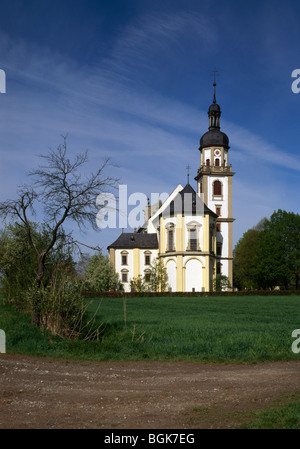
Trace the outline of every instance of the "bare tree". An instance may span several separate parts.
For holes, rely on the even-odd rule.
[[[99,194],[108,192],[117,185],[118,179],[105,175],[105,170],[110,164],[109,158],[103,161],[96,173],[84,175],[81,170],[88,160],[88,155],[87,151],[76,156],[71,160],[67,155],[67,139],[63,135],[63,142],[54,150],[49,150],[48,154],[39,156],[45,161],[38,169],[32,170],[29,175],[35,180],[31,186],[25,185],[19,188],[16,199],[0,202],[0,216],[21,222],[26,228],[28,241],[37,258],[36,285],[41,286],[45,271],[45,263],[47,256],[54,246],[58,238],[63,232],[62,225],[67,221],[75,223],[80,230],[84,230],[90,224],[94,230],[98,230],[96,222],[96,199]],[[50,242],[43,248],[39,248],[34,240],[30,218],[34,215],[37,209],[38,203],[43,204],[44,222],[50,232]],[[71,233],[64,235],[68,243],[78,244]]]

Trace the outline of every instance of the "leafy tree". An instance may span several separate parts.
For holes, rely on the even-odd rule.
[[[251,229],[244,233],[242,238],[239,241],[236,246],[234,254],[234,285],[240,289],[255,289],[259,288],[258,275],[259,251],[261,238],[261,231],[255,229]]]
[[[300,215],[284,211],[279,209],[273,213],[269,220],[266,221],[259,250],[258,256],[259,260],[258,265],[258,269],[263,287],[274,287],[277,285],[282,285],[287,289],[291,283],[295,284],[296,290],[299,286],[300,266]]]
[[[35,279],[36,267],[36,256],[28,241],[25,226],[17,223],[9,225],[4,229],[0,231],[0,268],[2,275],[2,285],[7,298],[14,301],[18,306],[22,306],[22,300],[27,289],[31,287]],[[45,267],[44,286],[48,284],[56,267],[60,264],[64,263],[65,269],[68,269],[69,273],[75,275],[74,266],[72,256],[71,248],[65,245],[63,235],[61,232],[57,240],[53,251],[49,255]],[[35,223],[31,223],[32,233],[38,248],[45,246],[50,238],[47,229],[41,228]]]
[[[246,232],[240,240],[235,249],[234,264],[234,273],[235,285],[239,288],[247,288],[251,289],[260,288],[274,288],[275,286],[282,285],[287,289],[292,283],[297,289],[299,288],[300,266],[300,216],[291,212],[287,212],[279,209],[273,213],[269,219],[264,219],[254,228]]]
[[[88,253],[85,253],[81,252],[80,254],[80,258],[76,263],[76,270],[77,274],[80,279],[84,279],[84,278],[86,271],[88,265],[91,260],[92,256]]]
[[[85,274],[85,279],[87,287],[92,291],[97,292],[107,291],[111,290],[115,290],[118,288],[119,280],[118,275],[115,271],[113,266],[109,260],[107,256],[103,256],[100,251],[98,254],[93,256],[87,266]]]
[[[136,277],[130,280],[130,286],[132,291],[137,292],[144,292],[149,291],[149,286],[147,282],[145,281],[145,277],[139,276],[140,277]]]
[[[136,292],[162,292],[166,291],[168,279],[166,267],[165,267],[162,259],[156,260],[152,264],[150,270],[148,274],[149,278],[145,276],[144,277],[140,276],[133,278],[130,282],[131,289]]]
[[[220,292],[222,291],[226,291],[229,289],[231,289],[231,286],[230,281],[228,277],[224,275],[218,274],[214,280],[213,283],[214,287],[214,291]]]
[[[167,287],[168,279],[167,270],[162,259],[157,259],[152,263],[150,273],[150,278],[148,283],[150,291],[158,292],[162,292],[166,291]]]

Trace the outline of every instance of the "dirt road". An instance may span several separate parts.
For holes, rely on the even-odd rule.
[[[278,400],[284,401],[289,399],[291,394],[300,389],[300,361],[235,365],[186,363],[134,362],[80,362],[57,359],[29,357],[17,355],[0,354],[0,428],[13,429],[19,428],[44,429],[53,428],[142,429],[231,428],[246,420],[249,412],[278,404]]]

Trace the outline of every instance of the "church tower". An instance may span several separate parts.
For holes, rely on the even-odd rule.
[[[220,131],[220,121],[221,111],[220,107],[216,102],[216,84],[214,81],[213,88],[214,86],[213,102],[210,106],[208,111],[209,125],[208,131],[200,138],[200,167],[195,178],[197,182],[197,192],[202,197],[204,202],[207,207],[218,215],[216,222],[217,230],[217,235],[215,253],[216,260],[215,267],[215,275],[220,274],[227,276],[233,286],[233,241],[232,226],[234,220],[232,214],[232,181],[233,173],[231,164],[229,164],[229,140],[226,134]]]

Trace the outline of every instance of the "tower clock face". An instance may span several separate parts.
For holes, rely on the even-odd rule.
[[[221,154],[221,150],[217,149],[214,150],[214,155],[216,156],[220,156]]]

